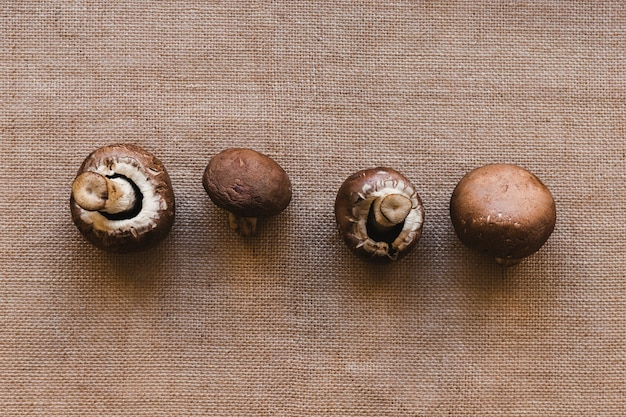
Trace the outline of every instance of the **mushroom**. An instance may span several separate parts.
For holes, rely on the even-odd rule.
[[[275,215],[281,212],[289,205],[292,195],[292,187],[291,182],[287,174],[279,164],[269,157],[252,149],[242,148],[229,148],[212,157],[205,170],[203,177],[203,185],[210,199],[219,207],[229,212],[229,226],[243,236],[250,236],[256,233],[257,218],[266,217]]]
[[[153,155],[138,146],[127,144],[115,144],[97,149],[84,160],[72,184],[70,207],[73,221],[84,237],[98,248],[113,252],[129,252],[146,249],[156,244],[168,234],[173,224],[175,211],[174,196],[169,176],[162,162]]]
[[[556,221],[556,208],[554,199],[548,188],[533,174],[518,166],[511,164],[489,164],[470,171],[462,178],[453,191],[450,203],[450,213],[453,226],[461,242],[467,246],[492,257],[499,263],[506,266],[515,265],[522,259],[538,251],[547,240],[553,231]]]
[[[408,254],[418,241],[421,235],[424,217],[424,208],[416,189],[405,176],[393,169],[384,167],[377,167],[356,172],[347,178],[338,190],[335,205],[335,212],[338,229],[349,249],[359,256],[376,260],[387,261],[400,259]]]

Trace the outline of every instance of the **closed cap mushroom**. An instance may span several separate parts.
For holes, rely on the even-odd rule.
[[[518,166],[511,164],[491,164],[470,171],[459,182],[453,192],[450,203],[450,213],[453,226],[459,238],[466,246],[493,257],[497,262],[507,266],[513,265],[539,250],[551,235],[556,223],[556,208],[554,199],[548,188],[533,174]]]
[[[169,176],[162,162],[153,155],[140,147],[128,144],[117,144],[100,148],[91,153],[82,164],[72,184],[70,203],[72,219],[84,237],[98,248],[113,252],[130,252],[148,248],[156,244],[167,235],[173,225],[175,209],[173,192]]]
[[[229,226],[245,237],[256,233],[257,218],[273,216],[283,211],[291,201],[292,193],[292,186],[288,175],[280,165],[268,156],[253,150],[245,148],[229,148],[212,157],[205,170],[203,177],[203,185],[208,195],[214,204],[229,212]]]
[[[360,170],[347,178],[338,191],[335,203],[335,212],[338,228],[348,248],[360,256],[375,260],[387,261],[400,259],[410,252],[421,236],[424,217],[424,209],[420,198],[415,188],[408,179],[394,169],[383,167]]]

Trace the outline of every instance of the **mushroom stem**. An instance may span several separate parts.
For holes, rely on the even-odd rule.
[[[90,211],[103,211],[110,214],[116,214],[132,210],[135,207],[137,199],[135,191],[129,181],[121,177],[113,178],[109,178],[95,172],[87,171],[79,175],[74,181],[72,185],[72,195],[76,203],[85,210]]]
[[[373,215],[371,218],[370,225],[379,232],[383,233],[388,231],[404,221],[412,209],[412,203],[410,199],[403,195],[399,194],[390,194],[390,195],[379,197],[374,200],[371,207]]]
[[[231,228],[243,236],[252,236],[256,234],[257,218],[253,217],[248,217],[238,216],[232,213],[229,213],[229,224]]]
[[[510,267],[519,264],[521,261],[521,259],[506,258],[496,257],[495,260],[496,263],[505,267]]]

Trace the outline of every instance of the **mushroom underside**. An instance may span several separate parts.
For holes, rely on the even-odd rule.
[[[399,253],[405,250],[419,237],[422,221],[420,206],[414,203],[405,218],[396,224],[387,228],[383,228],[377,227],[376,216],[374,208],[374,201],[381,196],[375,196],[363,200],[354,206],[352,218],[353,225],[352,230],[352,234],[355,240],[355,249],[362,249],[373,257],[381,256],[396,259]]]
[[[127,180],[138,196],[136,205],[132,210],[116,214],[112,214],[101,211],[95,211],[81,210],[81,219],[100,232],[110,232],[114,234],[127,233],[133,234],[140,230],[148,230],[155,227],[161,211],[167,210],[167,202],[157,192],[156,184],[143,171],[135,159],[129,158],[125,161],[120,157],[118,161],[98,165],[93,171],[98,173],[108,178],[123,178]]]
[[[366,257],[395,260],[405,255],[419,239],[423,222],[423,208],[415,188],[400,174],[388,168],[378,168],[357,172],[345,181],[338,193],[336,204],[336,214],[339,228],[349,248]]]
[[[119,211],[103,209],[93,210],[84,209],[77,203],[73,191],[70,203],[73,220],[85,238],[98,247],[117,252],[124,252],[152,246],[168,233],[173,223],[174,205],[174,198],[167,174],[160,164],[147,166],[140,160],[149,158],[141,156],[136,157],[115,155],[88,158],[79,172],[92,172],[118,184],[126,184],[134,195],[132,202],[126,209]],[[132,153],[133,148],[123,150]]]

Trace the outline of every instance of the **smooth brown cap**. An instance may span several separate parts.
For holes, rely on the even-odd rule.
[[[203,177],[203,185],[211,200],[218,206],[238,216],[245,217],[268,217],[282,212],[290,203],[292,195],[292,187],[291,182],[287,174],[279,164],[269,157],[254,150],[243,148],[229,148],[212,157],[205,170]]]
[[[133,226],[124,230],[103,230],[95,227],[93,222],[87,219],[91,214],[79,206],[70,195],[70,208],[73,221],[83,236],[90,242],[97,247],[104,250],[121,253],[147,249],[157,244],[168,234],[174,222],[175,212],[175,204],[174,195],[170,178],[162,162],[149,152],[138,146],[130,144],[114,144],[97,149],[86,158],[77,172],[76,177],[86,171],[112,171],[107,175],[117,175],[115,168],[121,160],[130,163],[136,168],[143,185],[151,188],[154,198],[156,208],[153,213],[143,213],[140,205],[146,202],[140,201],[136,213],[131,213],[135,216],[127,219],[120,215],[111,215],[111,219],[123,219],[125,224]],[[145,216],[149,216],[148,221],[143,223],[137,220],[144,220]],[[107,213],[100,213],[102,217]],[[136,220],[138,224],[131,223]]]
[[[450,212],[452,223],[459,238],[468,247],[503,260],[514,260],[523,258],[539,250],[551,235],[556,223],[556,208],[554,199],[548,188],[534,175],[521,167],[511,164],[490,164],[471,171],[460,180],[453,192],[450,203]]]

